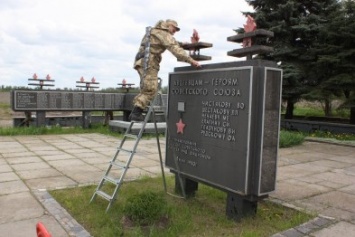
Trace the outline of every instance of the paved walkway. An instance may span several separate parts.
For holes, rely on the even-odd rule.
[[[102,176],[118,145],[118,139],[100,134],[72,134],[64,135],[19,136],[0,137],[0,235],[19,237],[36,237],[35,226],[38,221],[42,221],[54,237],[81,236],[90,236],[45,190],[97,183]],[[288,236],[288,237],[307,236],[318,237],[355,236],[355,146],[342,145],[314,142],[306,142],[300,146],[280,150],[280,157],[278,165],[277,191],[272,194],[270,198],[285,205],[318,213],[319,217],[301,226],[273,235],[277,237]],[[159,158],[157,154],[156,139],[142,140],[138,148],[137,154],[127,175],[130,179],[145,175],[153,175],[160,174]],[[160,142],[164,152],[164,141]]]

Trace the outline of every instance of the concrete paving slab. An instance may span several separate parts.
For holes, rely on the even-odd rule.
[[[62,174],[55,169],[51,168],[47,169],[31,170],[18,171],[17,173],[21,178],[26,180],[31,179],[53,177],[57,176],[61,176]]]
[[[310,162],[315,161],[322,160],[326,158],[330,158],[334,155],[323,154],[315,153],[308,153],[310,152],[305,153],[301,152],[303,153],[294,153],[286,155],[279,155],[283,158],[286,158],[291,159],[295,162],[300,163]]]
[[[8,172],[4,173],[0,173],[0,178],[1,182],[7,182],[11,181],[20,180],[20,178],[16,173],[12,172]]]
[[[90,149],[92,150],[99,153],[104,155],[107,156],[113,156],[115,153],[117,149],[114,147],[101,147],[97,148],[98,147]],[[126,149],[130,149],[128,148],[126,147]]]
[[[324,173],[315,174],[310,176],[310,178],[320,179],[324,181],[329,181],[341,184],[348,185],[355,183],[355,177],[347,175],[343,173],[328,172],[324,172]]]
[[[133,159],[131,163],[131,167],[136,167],[140,168],[147,167],[155,166],[159,166],[159,162],[154,160],[148,159],[144,158],[146,159]]]
[[[32,151],[37,155],[42,157],[45,156],[54,156],[65,155],[69,155],[65,152],[60,150],[59,151],[56,147],[55,150],[40,150]]]
[[[53,144],[60,150],[65,150],[63,151],[70,150],[77,150],[84,149],[83,147],[76,144],[75,144],[68,142],[67,143],[63,144],[65,143],[57,144]]]
[[[45,210],[36,199],[35,197],[30,194],[30,192],[19,192],[21,193],[16,193],[8,195],[4,195],[0,196],[1,209],[0,216],[0,224],[6,223],[10,223],[16,221],[29,219],[34,218],[39,218],[44,214]],[[5,232],[0,232],[1,234]],[[19,235],[14,235],[17,236]]]
[[[65,175],[69,178],[73,180],[79,184],[97,184],[99,180],[103,177],[103,171],[101,170],[97,171],[92,171],[84,173],[82,172],[75,173],[71,172],[72,173]]]
[[[311,171],[309,172],[315,173],[319,173],[331,170],[331,168],[326,166],[314,165],[313,163],[315,162],[306,162],[308,163],[303,163],[292,165],[289,166],[289,168],[296,170]],[[314,161],[317,162],[319,161]]]
[[[32,163],[16,164],[12,165],[12,168],[17,171],[31,170],[46,169],[50,168],[50,167],[47,163],[43,162],[34,162],[36,163]]]
[[[7,147],[3,148],[0,148],[1,152],[2,153],[4,157],[12,157],[14,152],[18,153],[23,152],[31,152],[25,147],[15,147],[13,148]],[[33,153],[32,154],[33,156]]]
[[[312,197],[307,200],[308,202],[319,203],[320,203],[328,207],[332,207],[353,212],[355,213],[355,195],[353,195],[346,193],[338,191],[333,191],[326,193],[322,194]]]
[[[74,156],[70,154],[65,153],[59,154],[57,151],[57,154],[46,155],[42,155],[41,158],[46,161],[50,161],[63,160],[75,159],[75,156]]]
[[[314,172],[309,170],[295,169],[294,170],[293,166],[284,166],[282,167],[278,167],[277,176],[277,180],[282,181],[282,180],[293,179],[295,178],[309,176],[313,174]]]
[[[108,158],[104,156],[98,156],[100,157],[95,156],[93,157],[81,158],[84,162],[92,165],[103,164],[108,164],[108,163],[111,159],[112,158]]]
[[[17,142],[12,139],[9,139],[9,141],[1,141],[0,146],[0,150],[1,148],[3,152],[3,149],[18,148],[23,148],[24,146],[20,143]]]
[[[96,151],[86,150],[85,152],[73,154],[76,158],[80,158],[84,160],[85,159],[90,158],[107,159],[111,160],[111,156],[106,156],[100,153],[94,152]]]
[[[57,169],[59,169],[59,167],[63,167],[80,166],[85,165],[85,164],[82,160],[75,158],[71,158],[73,159],[66,159],[56,160],[52,160],[48,161],[48,165],[49,164]]]
[[[348,234],[355,233],[355,226],[350,224],[346,222],[339,222],[327,228],[321,230],[311,234],[313,235],[311,236],[318,237],[327,237],[346,236],[353,236]]]
[[[355,195],[355,183],[354,185],[350,185],[339,189],[339,191],[354,195]]]
[[[322,215],[331,216],[339,220],[348,221],[355,220],[355,213],[350,211],[344,210],[334,207],[329,207],[324,209],[317,213],[321,213]]]
[[[13,171],[11,167],[6,163],[2,164],[0,166],[0,173],[8,172],[12,172]]]
[[[276,190],[271,196],[279,199],[286,200],[294,200],[306,198],[312,196],[326,192],[331,190],[332,189],[326,187],[314,184],[311,184],[300,181],[294,180],[288,180],[284,181],[281,181],[277,183]]]
[[[337,149],[338,147],[338,145],[334,144],[324,143],[306,142],[302,144],[303,149],[307,150],[310,153],[312,153],[329,154],[327,155],[332,154],[338,156],[347,156],[352,154],[353,152],[353,147],[343,146],[342,145],[342,149]]]
[[[77,183],[71,179],[65,176],[58,176],[56,177],[51,177],[35,179],[30,179],[25,181],[28,186],[31,190],[46,189],[55,189],[67,187],[72,187],[77,185]]]
[[[27,146],[28,150],[35,152],[44,151],[56,151],[57,149],[57,148],[51,145],[44,143],[40,143],[42,144],[38,144],[31,146]]]
[[[10,158],[19,157],[19,158],[23,157],[36,156],[36,154],[32,152],[25,150],[24,151],[18,150],[13,150],[8,152],[10,153],[7,153],[4,149],[2,152],[3,157],[6,158]]]
[[[86,174],[86,175],[91,172],[94,172],[101,171],[100,169],[92,165],[86,164],[85,163],[81,165],[70,165],[66,167],[62,167],[62,165],[59,170],[64,174],[67,175],[78,173]]]
[[[6,158],[6,160],[9,164],[13,165],[14,164],[33,163],[40,162],[42,161],[39,157],[35,156],[25,156],[23,157],[18,157],[10,158]]]
[[[12,181],[6,182],[1,182],[0,185],[0,195],[4,195],[16,193],[21,192],[29,191],[28,187],[25,184],[22,180],[16,180]]]
[[[87,153],[88,151],[88,149],[86,148],[79,147],[81,148],[71,149],[73,148],[67,149],[65,149],[65,152],[73,155],[84,153]]]
[[[353,153],[352,155],[344,156],[333,156],[327,159],[330,160],[337,161],[345,163],[354,164],[355,164],[355,157]]]
[[[349,164],[344,162],[338,161],[328,160],[324,159],[326,160],[320,160],[312,162],[309,162],[309,165],[313,166],[317,166],[330,168],[335,169],[340,168],[344,168],[349,166]]]

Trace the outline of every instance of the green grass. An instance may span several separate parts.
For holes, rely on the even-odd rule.
[[[178,198],[165,194],[162,183],[161,177],[158,178],[145,178],[136,181],[125,183],[121,186],[118,198],[109,211],[105,213],[108,202],[98,197],[90,204],[89,201],[94,192],[96,186],[90,186],[59,190],[50,191],[51,195],[87,230],[94,236],[106,237],[115,236],[172,236],[229,236],[252,237],[270,236],[275,233],[291,228],[314,218],[314,216],[294,210],[266,200],[259,201],[256,217],[247,217],[238,222],[228,219],[225,212],[226,204],[226,193],[208,186],[200,184],[195,197],[186,200]],[[152,191],[166,202],[167,208],[166,214],[167,218],[165,225],[152,224],[148,226],[131,225],[126,227],[123,223],[125,210],[129,204],[131,199],[142,193]],[[170,176],[167,179],[169,188],[173,188],[174,182],[174,178]]]
[[[282,130],[280,133],[279,147],[282,148],[293,147],[291,146],[299,145],[303,143],[306,137],[306,136],[304,133],[288,131],[286,130]]]
[[[81,127],[62,127],[58,126],[48,127],[36,127],[32,126],[28,127],[0,127],[0,136],[26,135],[32,135],[65,134],[69,134],[92,133],[98,133],[117,137],[122,139],[123,134],[121,133],[110,131],[109,127],[101,124],[93,124],[90,128],[84,129]],[[283,129],[280,133],[280,139],[279,143],[281,148],[289,147],[292,146],[302,144],[306,135],[298,132],[284,131]],[[156,136],[153,134],[145,134],[144,137],[148,139]],[[348,139],[351,140],[351,135]],[[352,136],[354,139],[355,141],[355,136]]]
[[[9,104],[1,103],[0,104],[0,109],[6,109],[4,110],[10,109],[10,105]]]
[[[324,111],[322,108],[312,107],[307,107],[295,106],[293,113],[294,116],[316,117],[323,117],[325,116]],[[335,117],[340,118],[349,119],[350,115],[350,110],[348,109],[333,109],[332,112],[332,116]]]
[[[293,113],[294,116],[301,116],[310,117],[314,116],[316,117],[320,117],[324,116],[324,111],[320,108],[301,107],[296,106],[295,107]]]
[[[78,126],[76,127],[67,127],[53,126],[49,127],[45,126],[39,127],[34,126],[24,127],[0,127],[0,135],[2,136],[25,135],[37,135],[60,134],[69,134],[92,133],[99,133],[112,136],[118,137],[122,137],[121,133],[114,132],[109,130],[108,126],[104,126],[100,124],[95,124],[90,127],[91,128],[86,129],[82,129],[84,128]]]

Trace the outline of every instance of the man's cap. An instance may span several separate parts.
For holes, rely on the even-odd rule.
[[[176,31],[180,31],[180,27],[179,29],[178,25],[176,21],[171,19],[167,19],[166,22],[168,25],[173,25],[176,29]]]

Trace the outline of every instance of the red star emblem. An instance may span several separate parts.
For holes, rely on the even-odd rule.
[[[177,129],[177,133],[179,133],[183,134],[184,127],[187,125],[183,123],[182,119],[181,118],[177,124],[176,122]]]

